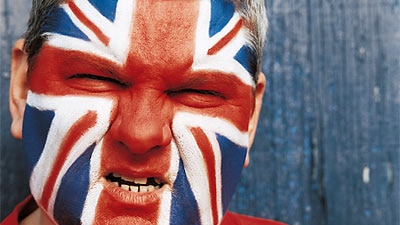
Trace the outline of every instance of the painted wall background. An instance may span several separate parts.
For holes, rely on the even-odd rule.
[[[270,24],[263,68],[268,80],[263,109],[255,144],[251,153],[251,165],[244,171],[242,180],[231,205],[231,210],[260,217],[275,219],[295,225],[400,225],[400,4],[399,0],[265,0]],[[0,181],[0,218],[4,218],[16,204],[28,194],[27,180],[19,143],[9,135],[10,118],[8,108],[10,53],[13,43],[24,31],[30,4],[30,0],[0,0],[0,84],[1,88]]]

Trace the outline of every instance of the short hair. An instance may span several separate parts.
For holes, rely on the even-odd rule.
[[[255,81],[258,79],[258,74],[261,70],[262,55],[265,42],[268,23],[265,9],[264,0],[231,0],[236,6],[238,11],[244,19],[244,24],[250,32],[248,38],[250,42],[250,47],[254,54],[256,60],[255,65],[255,74],[252,75]],[[28,22],[27,29],[24,35],[25,40],[24,49],[28,55],[28,63],[31,68],[34,58],[40,50],[42,46],[47,39],[46,35],[44,35],[44,26],[46,25],[49,16],[55,8],[60,7],[58,6],[67,0],[32,0],[32,5],[30,15]]]

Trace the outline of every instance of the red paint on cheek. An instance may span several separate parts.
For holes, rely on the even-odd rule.
[[[218,102],[218,104],[214,107],[205,108],[187,107],[183,107],[182,111],[187,111],[219,118],[227,120],[236,126],[241,132],[247,132],[249,123],[254,107],[254,92],[252,87],[244,84],[236,77],[232,75],[216,73],[214,74],[206,71],[201,75],[204,80],[215,80],[199,89],[211,90],[215,90],[225,97],[221,99],[212,98],[211,101]],[[181,101],[192,101],[195,103],[187,103],[189,104],[197,105],[196,101],[202,100],[197,98],[189,99],[185,99],[183,95],[184,100],[178,100]]]
[[[97,115],[94,111],[90,111],[77,121],[71,128],[68,132],[64,139],[64,142],[61,144],[60,149],[54,149],[54,151],[58,151],[57,158],[55,161],[55,163],[51,169],[52,170],[49,177],[46,182],[42,195],[42,201],[43,207],[47,209],[51,195],[53,189],[57,178],[63,165],[64,165],[65,161],[71,152],[73,146],[82,136],[84,134],[92,127],[96,124]]]
[[[213,224],[217,224],[218,220],[218,211],[216,207],[217,205],[217,195],[216,190],[217,186],[216,182],[216,173],[214,149],[213,149],[209,140],[202,129],[200,128],[191,128],[191,131],[196,140],[196,142],[200,149],[204,159],[207,165],[207,172],[209,183],[209,187],[211,200],[210,198],[213,215]]]

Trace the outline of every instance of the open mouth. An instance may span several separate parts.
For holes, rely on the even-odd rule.
[[[121,188],[127,191],[136,192],[150,192],[159,189],[164,185],[161,181],[160,179],[152,177],[146,178],[131,178],[114,173],[110,173],[110,174],[106,176],[107,181],[108,181]]]

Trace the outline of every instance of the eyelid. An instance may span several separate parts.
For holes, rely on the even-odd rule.
[[[188,93],[200,94],[204,95],[208,95],[218,97],[224,99],[226,99],[226,97],[221,93],[217,91],[209,90],[198,89],[190,88],[184,88],[186,89],[181,89],[177,90],[167,91],[167,94],[170,96],[174,96],[179,94]]]
[[[72,79],[76,78],[81,79],[87,79],[103,81],[110,82],[116,84],[120,86],[124,86],[125,87],[130,85],[127,83],[121,82],[120,80],[113,78],[110,77],[97,75],[91,74],[81,73],[83,74],[75,74],[69,77],[68,78],[68,79]]]

